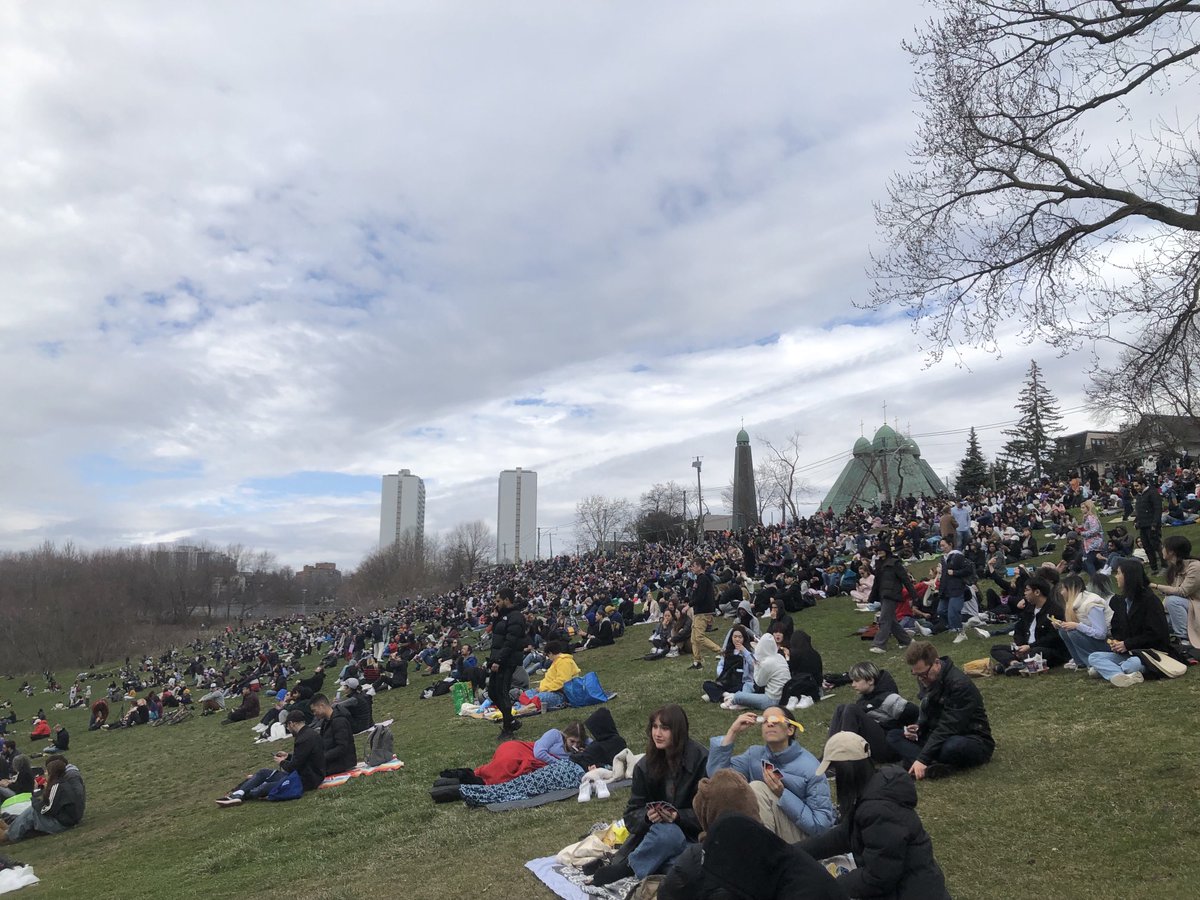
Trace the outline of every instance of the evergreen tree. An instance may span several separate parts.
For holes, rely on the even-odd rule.
[[[1055,450],[1054,435],[1060,431],[1061,416],[1056,399],[1048,391],[1036,360],[1031,362],[1025,384],[1018,397],[1016,408],[1020,417],[1014,427],[1002,433],[1010,439],[1003,446],[1001,454],[1009,465],[1023,476],[1039,481],[1053,458]]]
[[[966,453],[960,464],[955,484],[956,493],[960,496],[966,496],[976,493],[990,484],[990,475],[988,465],[980,448],[976,431],[973,426],[969,433],[968,445]]]

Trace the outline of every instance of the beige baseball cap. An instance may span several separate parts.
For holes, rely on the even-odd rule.
[[[816,774],[824,774],[832,762],[841,761],[856,761],[870,758],[870,748],[867,740],[857,733],[846,731],[841,731],[829,737],[824,748],[822,761],[816,770]]]

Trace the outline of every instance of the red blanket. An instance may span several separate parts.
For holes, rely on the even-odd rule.
[[[486,785],[502,784],[543,767],[545,763],[533,756],[534,743],[514,740],[500,744],[490,762],[475,769],[475,775],[483,780]]]

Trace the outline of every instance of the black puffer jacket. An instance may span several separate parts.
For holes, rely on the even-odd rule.
[[[1154,528],[1161,529],[1162,503],[1162,498],[1158,485],[1148,485],[1136,498],[1134,503],[1135,519],[1135,528]]]
[[[591,714],[585,722],[585,726],[592,739],[583,750],[571,755],[570,759],[586,771],[592,766],[610,766],[617,754],[626,748],[626,741],[619,733],[610,711],[606,707],[602,707]]]
[[[320,734],[307,725],[295,734],[293,753],[279,765],[284,772],[298,772],[305,791],[313,790],[319,787],[326,774],[324,749]]]
[[[336,710],[329,719],[321,721],[319,728],[324,754],[324,770],[327,775],[351,771],[357,764],[357,756],[350,716],[343,710]]]
[[[526,630],[524,614],[514,606],[498,616],[492,627],[492,645],[488,661],[489,666],[496,663],[502,668],[515,668],[521,661],[525,645]]]
[[[672,777],[656,777],[650,774],[645,757],[636,764],[633,774],[630,800],[624,815],[624,821],[631,834],[645,832],[648,821],[646,817],[646,805],[652,801],[661,801],[669,803],[679,812],[676,822],[691,842],[697,840],[701,829],[692,805],[700,780],[706,776],[707,749],[690,739],[683,750],[679,771]]]
[[[889,556],[876,563],[875,578],[869,598],[869,602],[880,602],[887,599],[899,603],[902,599],[902,591],[908,589],[910,597],[916,597],[916,591],[911,578],[902,561],[894,556]]]
[[[798,847],[818,860],[849,852],[853,853],[858,868],[838,878],[837,882],[847,895],[856,898],[884,898],[888,900],[950,900],[943,874],[933,854],[932,843],[916,812],[917,794],[914,781],[903,768],[886,765],[871,778],[850,814],[830,830],[800,843]]]
[[[948,738],[956,736],[971,736],[981,739],[991,750],[995,747],[982,697],[974,683],[946,657],[940,657],[942,672],[935,682],[922,692],[919,725],[923,743],[919,760],[926,765],[936,760],[942,746]]]

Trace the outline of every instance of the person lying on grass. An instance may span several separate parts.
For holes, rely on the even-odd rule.
[[[219,806],[235,806],[245,801],[265,798],[276,785],[292,772],[298,772],[304,791],[317,790],[325,776],[325,754],[320,734],[305,724],[305,717],[302,711],[294,710],[287,714],[285,726],[294,738],[294,748],[291,754],[281,751],[274,754],[277,768],[263,768],[250,775],[234,789],[216,801]]]
[[[48,759],[46,767],[46,785],[39,795],[35,797],[29,808],[20,814],[7,828],[4,839],[8,843],[16,843],[25,838],[32,836],[58,834],[77,825],[83,818],[85,806],[85,789],[78,768],[68,762],[65,757],[56,754]]]

